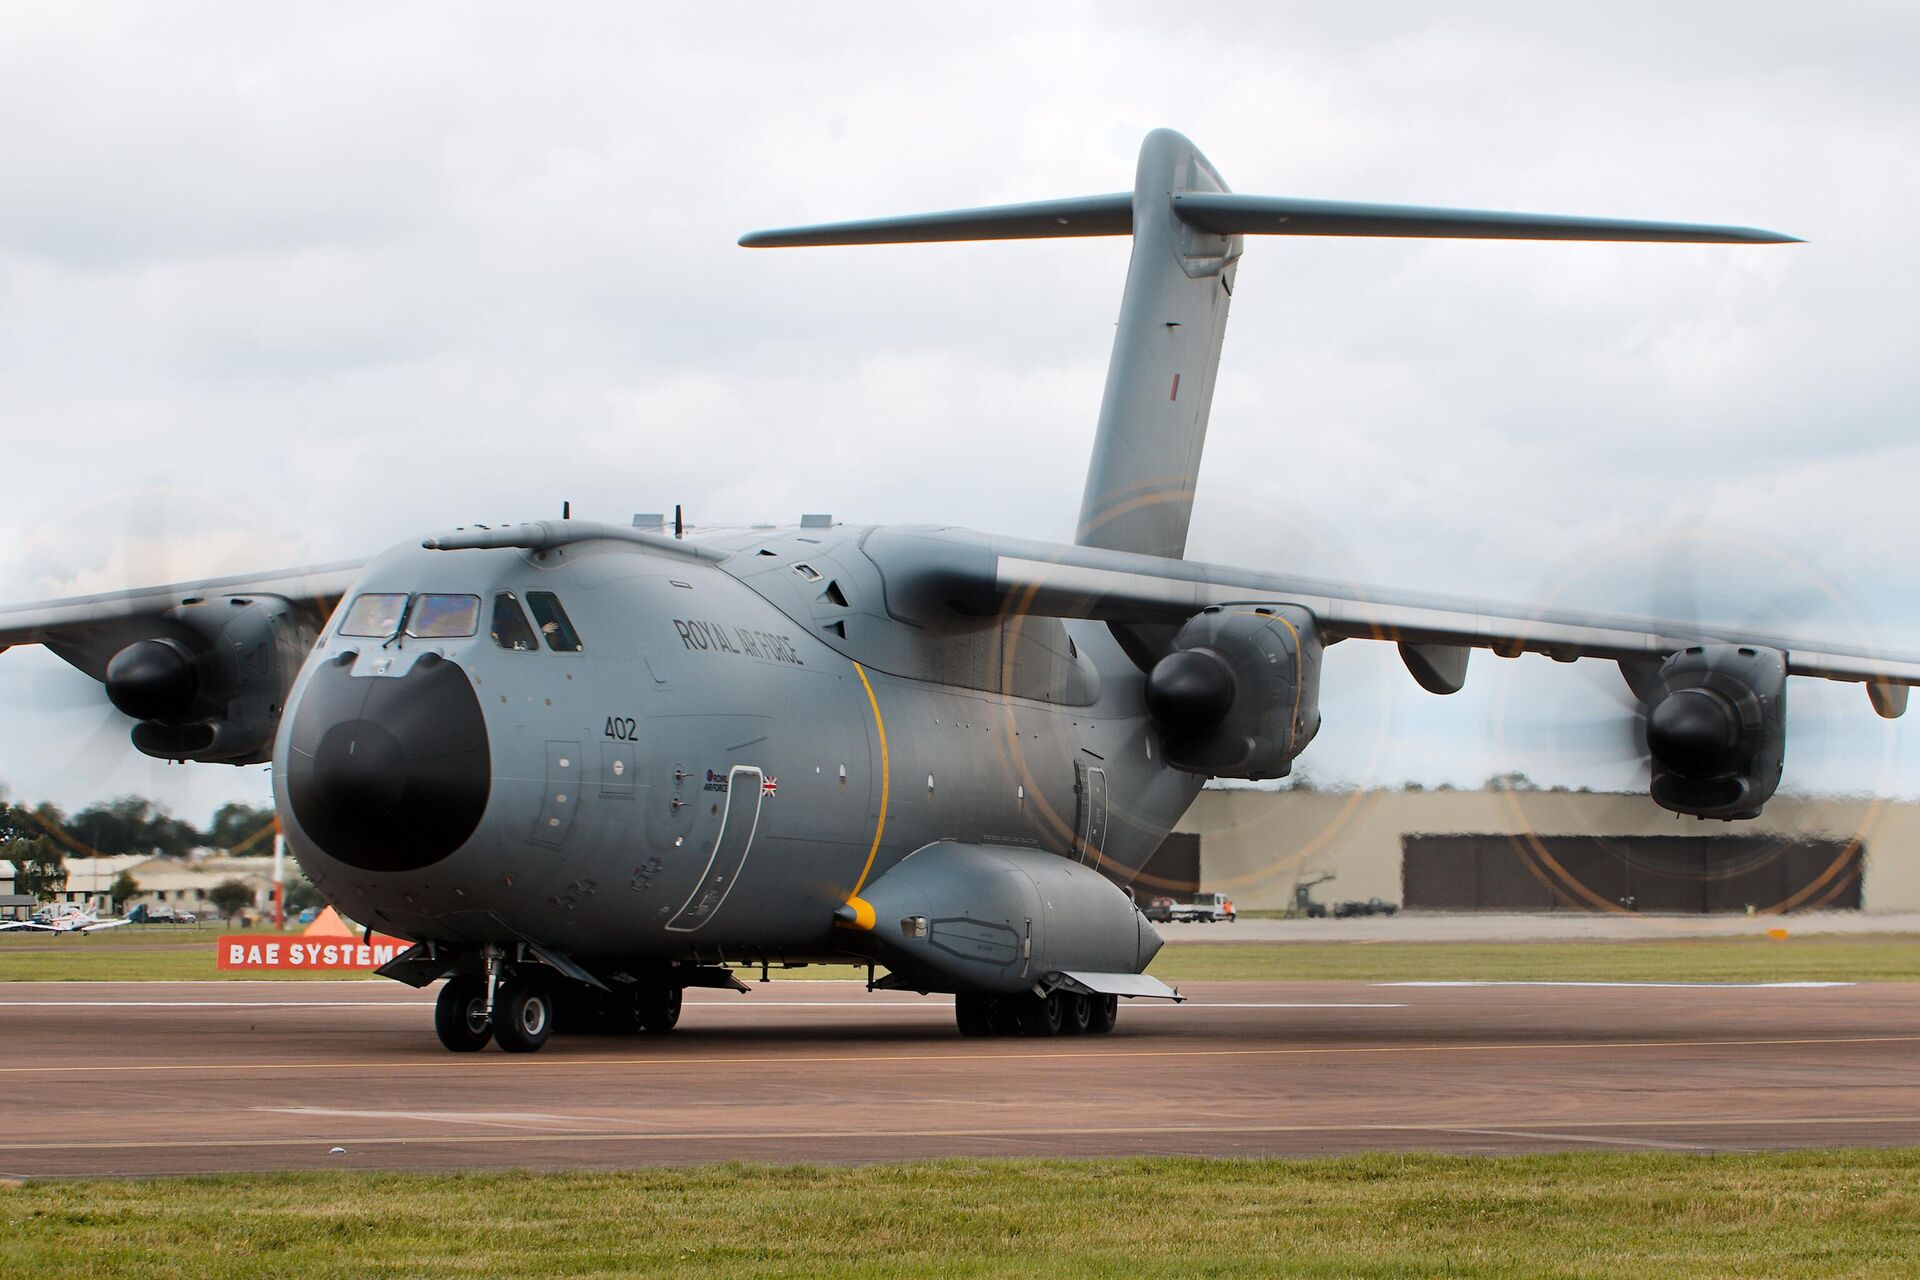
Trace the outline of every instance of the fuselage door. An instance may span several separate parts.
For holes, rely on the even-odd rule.
[[[669,931],[690,932],[698,929],[714,917],[740,875],[750,851],[760,815],[764,779],[762,770],[752,766],[734,766],[728,774],[726,805],[710,859],[687,901],[666,926]]]
[[[1102,861],[1108,821],[1107,779],[1103,768],[1079,765],[1079,819],[1076,825],[1079,861],[1097,867]]]

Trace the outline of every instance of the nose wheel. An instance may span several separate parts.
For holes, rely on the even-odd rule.
[[[478,976],[457,976],[443,985],[436,1000],[435,1011],[435,1030],[442,1045],[450,1051],[468,1053],[482,1050],[492,1037],[492,1025],[487,1012],[485,980]]]
[[[553,998],[546,986],[528,978],[516,976],[501,985],[496,993],[493,1026],[494,1038],[504,1052],[530,1053],[540,1050],[552,1033],[554,1020]]]

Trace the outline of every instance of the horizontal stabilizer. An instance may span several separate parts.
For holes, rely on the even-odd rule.
[[[1798,243],[1795,237],[1756,228],[1671,222],[1469,210],[1247,195],[1227,192],[1181,191],[1172,194],[1175,215],[1187,224],[1220,235],[1352,236],[1698,243]]]
[[[1133,192],[1121,193],[751,232],[737,241],[742,247],[791,247],[1120,235],[1130,234],[1133,227]]]
[[[1179,190],[1170,193],[1174,217],[1199,230],[1218,235],[1266,235],[1756,244],[1800,242],[1795,237],[1759,228],[1690,223],[1488,211],[1250,195],[1219,191]],[[749,232],[737,242],[744,247],[792,247],[1127,235],[1135,228],[1134,196],[1122,193]]]

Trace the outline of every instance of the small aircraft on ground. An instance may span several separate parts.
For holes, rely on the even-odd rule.
[[[132,922],[124,918],[101,919],[94,910],[78,904],[68,903],[56,903],[35,912],[29,920],[0,923],[0,932],[26,930],[54,933],[89,933],[123,926]]]
[[[435,532],[358,561],[0,609],[0,645],[38,643],[103,683],[142,753],[169,760],[273,765],[276,808],[290,847],[318,889],[347,915],[416,944],[381,972],[420,987],[443,978],[435,1027],[449,1050],[537,1050],[554,1030],[669,1030],[687,986],[739,986],[733,965],[864,964],[873,986],[953,993],[963,1035],[1108,1032],[1120,997],[1176,995],[1145,971],[1162,941],[1124,891],[1209,779],[1282,777],[1319,730],[1321,663],[1342,642],[1393,643],[1415,682],[1441,696],[1463,688],[1472,650],[1615,662],[1644,712],[1654,802],[1677,813],[1727,820],[1756,816],[1781,779],[1788,676],[1861,682],[1880,716],[1902,714],[1920,658],[1678,622],[1538,609],[1330,582],[1183,558],[1223,335],[1246,236],[1380,236],[1769,244],[1792,238],[1750,228],[1365,204],[1235,194],[1187,138],[1162,130],[1147,136],[1129,192],[749,234],[750,248],[1131,234],[1133,250],[1074,544],[1051,544],[942,526],[861,526],[808,515],[793,527],[698,532],[653,515],[622,525],[563,519]]]

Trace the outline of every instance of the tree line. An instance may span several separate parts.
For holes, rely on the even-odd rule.
[[[65,859],[126,854],[181,856],[204,847],[239,856],[271,854],[276,827],[272,808],[233,803],[221,806],[203,830],[171,814],[165,806],[141,796],[127,796],[100,802],[69,816],[59,806],[45,802],[35,805],[12,802],[0,794],[0,858],[14,863],[16,871],[14,892],[46,898],[60,891],[66,880]]]

